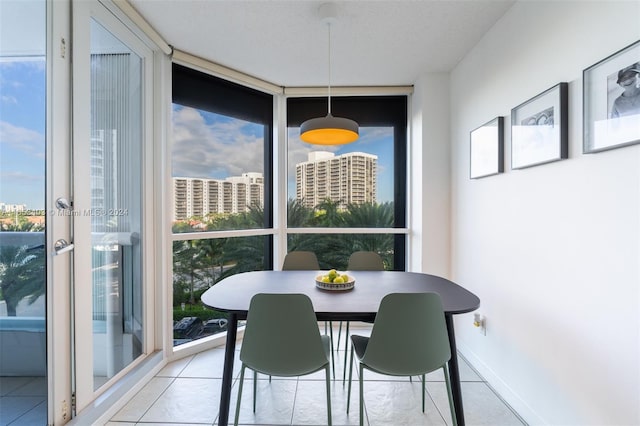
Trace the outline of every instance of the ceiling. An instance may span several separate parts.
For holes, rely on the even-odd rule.
[[[319,6],[326,1],[292,0],[128,0],[131,4],[170,45],[177,49],[281,86],[326,86],[329,81],[328,36],[327,26],[318,15]],[[464,57],[513,4],[516,0],[381,0],[375,1],[349,0],[336,2],[339,18],[331,27],[331,85],[336,86],[365,86],[412,85],[421,74],[428,72],[449,72]]]

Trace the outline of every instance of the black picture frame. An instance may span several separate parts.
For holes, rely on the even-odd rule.
[[[475,179],[495,175],[504,171],[504,117],[499,116],[477,128],[470,132],[470,178]]]
[[[583,72],[583,153],[594,153],[640,143],[640,40],[639,40],[587,68]]]
[[[568,86],[567,82],[561,82],[512,109],[511,114],[511,169],[521,169],[557,161],[568,158]]]

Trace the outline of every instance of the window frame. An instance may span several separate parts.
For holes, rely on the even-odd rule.
[[[171,296],[167,306],[173,308],[173,265],[174,261],[173,244],[178,241],[240,238],[258,236],[265,236],[263,266],[265,270],[273,269],[274,230],[273,226],[274,162],[273,158],[274,148],[274,128],[276,124],[274,120],[275,94],[234,82],[224,76],[217,75],[193,64],[173,60],[171,64],[171,80],[172,94],[169,98],[170,106],[170,117],[172,117],[174,104],[216,113],[230,117],[264,125],[264,154],[263,191],[264,203],[263,207],[264,219],[262,227],[231,230],[193,232],[174,232],[172,228],[173,221],[169,220],[168,256],[170,260],[169,265],[168,294]],[[170,345],[173,353],[188,354],[203,343],[217,340],[218,334],[194,340],[189,343],[176,346]],[[169,172],[168,177],[168,185],[165,190],[173,212],[175,202],[173,190],[172,143],[170,143],[167,152]],[[218,97],[213,102],[208,92],[217,91]],[[242,107],[249,103],[253,106],[252,110],[247,110]],[[202,85],[206,86],[207,90],[202,90]]]
[[[407,227],[408,217],[408,157],[409,135],[408,130],[409,98],[408,94],[371,94],[364,95],[331,96],[331,109],[334,116],[347,117],[356,121],[361,126],[389,126],[394,128],[394,197],[394,226],[390,228],[300,228],[288,226],[286,213],[288,194],[286,190],[288,151],[288,141],[286,131],[283,142],[284,158],[284,184],[280,186],[286,189],[280,205],[285,211],[284,241],[291,234],[326,234],[330,233],[341,234],[394,234],[394,270],[406,270],[407,236],[409,232]],[[306,120],[326,115],[327,107],[327,96],[305,95],[304,90],[297,90],[286,98],[284,128],[298,127]]]
[[[356,88],[338,88],[337,95],[332,97],[332,108],[336,114],[354,118],[362,125],[390,125],[394,127],[394,165],[396,176],[394,183],[394,226],[390,228],[289,228],[287,222],[287,205],[288,199],[287,182],[288,140],[287,131],[289,120],[288,100],[293,97],[302,99],[311,106],[305,110],[308,118],[326,115],[326,97],[316,88],[282,88],[263,81],[254,81],[236,71],[228,69],[177,52],[169,66],[173,70],[176,66],[214,78],[245,91],[255,91],[272,98],[269,120],[263,124],[269,126],[269,130],[265,131],[264,200],[265,224],[263,228],[198,232],[174,233],[168,220],[167,254],[170,260],[167,270],[167,284],[171,286],[173,282],[173,242],[178,241],[201,239],[265,236],[264,269],[279,269],[287,249],[288,236],[294,234],[330,233],[341,234],[394,234],[394,270],[406,270],[409,234],[408,223],[409,202],[408,197],[409,104],[412,87]],[[167,347],[170,353],[181,356],[193,353],[203,344],[210,345],[221,340],[222,336],[209,336],[184,345]],[[388,110],[368,118],[360,116],[370,110],[359,106],[364,101],[381,103],[392,102],[397,106],[392,115]],[[172,210],[174,201],[172,179],[172,144],[170,140],[167,146],[168,185],[165,189],[166,199],[170,201]],[[169,94],[169,114],[173,113],[174,96]],[[174,77],[171,72],[171,87],[175,88]],[[353,114],[354,107],[360,111]],[[170,299],[167,306],[172,307]],[[185,104],[176,99],[176,103]],[[173,293],[169,286],[169,295]]]

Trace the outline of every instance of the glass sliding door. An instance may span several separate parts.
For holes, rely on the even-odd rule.
[[[47,225],[45,210],[46,112],[47,84],[46,29],[46,3],[42,1],[0,1],[0,294],[0,413],[0,424],[47,424],[47,404],[46,267],[45,232]]]
[[[140,243],[141,225],[141,146],[143,138],[140,118],[142,105],[141,92],[141,58],[129,49],[97,22],[91,19],[91,94],[90,181],[90,202],[89,219],[91,223],[92,321],[93,332],[94,390],[142,354],[142,336],[141,251]]]
[[[74,136],[73,140],[74,238],[75,361],[77,409],[81,410],[120,377],[146,353],[146,293],[145,254],[150,250],[145,243],[146,231],[144,218],[145,210],[145,150],[149,119],[148,111],[151,82],[152,53],[113,16],[99,4],[81,2],[74,12]]]

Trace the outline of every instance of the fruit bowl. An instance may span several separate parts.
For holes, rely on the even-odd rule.
[[[327,277],[327,274],[318,275],[315,279],[316,285],[317,287],[325,290],[334,291],[339,291],[350,290],[354,288],[355,284],[355,279],[342,273],[337,274],[342,277],[346,276],[346,281],[342,282],[327,282],[323,281],[323,277]]]

